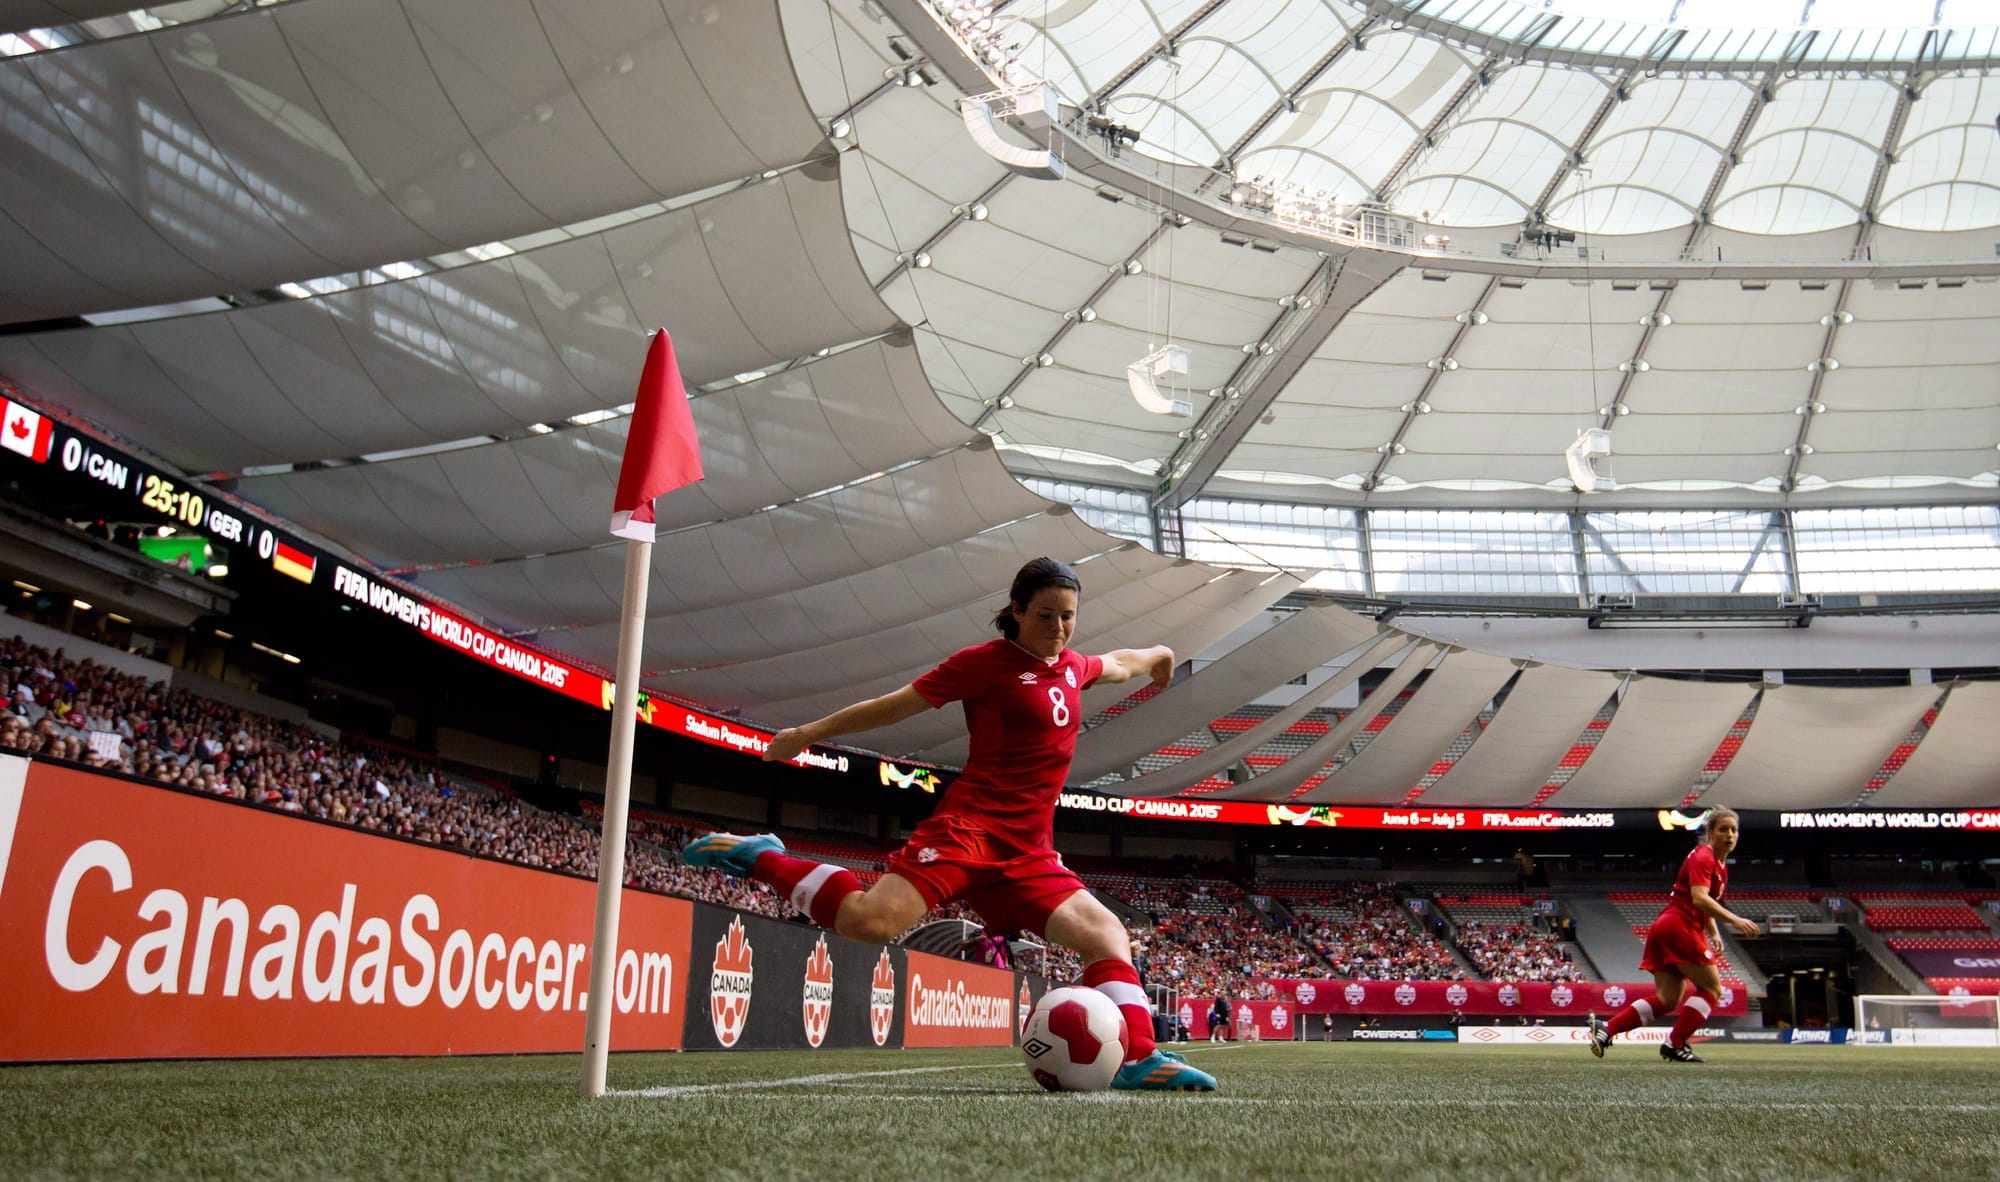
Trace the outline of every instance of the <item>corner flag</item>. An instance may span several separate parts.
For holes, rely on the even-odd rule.
[[[632,540],[651,542],[655,536],[654,498],[704,478],[696,429],[669,335],[663,328],[655,334],[642,372],[616,491],[610,534]]]

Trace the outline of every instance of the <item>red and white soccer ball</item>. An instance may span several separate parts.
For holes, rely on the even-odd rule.
[[[1128,1036],[1125,1018],[1117,1005],[1096,989],[1072,986],[1050,990],[1036,1003],[1023,1032],[1022,1051],[1026,1067],[1037,1082],[1049,1091],[1098,1091],[1107,1088],[1124,1061]]]

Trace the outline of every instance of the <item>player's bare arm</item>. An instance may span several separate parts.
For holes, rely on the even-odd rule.
[[[1756,922],[1734,914],[1712,898],[1706,885],[1694,884],[1690,890],[1691,898],[1696,909],[1711,917],[1711,921],[1727,922],[1741,934],[1747,937],[1756,937],[1761,931]]]
[[[1100,683],[1121,683],[1143,675],[1150,676],[1154,685],[1163,688],[1170,684],[1176,661],[1174,653],[1166,646],[1154,646],[1149,648],[1116,650],[1102,655],[1103,668],[1099,678]]]
[[[819,720],[777,732],[763,756],[765,762],[788,762],[811,744],[824,742],[836,736],[882,728],[921,714],[933,707],[912,686],[907,685],[890,693],[853,704]]]

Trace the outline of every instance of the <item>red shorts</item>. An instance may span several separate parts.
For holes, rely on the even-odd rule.
[[[1716,956],[1709,942],[1706,929],[1692,925],[1680,914],[1672,910],[1660,912],[1648,930],[1639,967],[1647,971],[1665,971],[1680,965],[1714,965]]]
[[[888,871],[910,882],[931,909],[953,899],[963,898],[993,929],[1006,933],[1021,929],[1043,937],[1048,916],[1068,897],[1087,888],[1052,849],[1022,850],[967,817],[935,815],[915,828],[907,844],[888,858]]]

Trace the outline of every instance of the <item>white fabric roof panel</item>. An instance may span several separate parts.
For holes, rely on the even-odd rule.
[[[1173,762],[1165,768],[1098,789],[1112,795],[1163,797],[1176,795],[1237,764],[1382,663],[1416,643],[1409,635],[1392,631],[1378,637],[1334,675],[1307,689],[1300,697],[1252,727],[1190,757]],[[1205,800],[1262,799],[1252,780],[1232,787],[1218,789],[1200,796]]]
[[[956,542],[992,525],[1048,511],[1049,503],[1022,488],[983,448],[974,446],[815,499],[709,526],[662,535],[655,545],[650,609],[656,613],[694,611],[763,598],[850,576]],[[536,559],[417,573],[413,579],[428,591],[514,629],[586,625],[616,619],[622,588],[622,543]],[[552,634],[547,642],[561,649],[561,634]]]
[[[2000,797],[2000,682],[1954,682],[1937,715],[1913,753],[1886,783],[1863,800],[1872,807],[1991,807]]]
[[[997,610],[1015,573],[1026,562],[1046,554],[1081,554],[1104,541],[1072,514],[1049,513],[987,531],[893,564],[774,596],[687,613],[654,615],[649,619],[642,665],[647,670],[696,668],[758,659],[778,652],[806,655],[809,650],[871,636],[943,613],[985,606]],[[582,646],[615,648],[619,625],[608,621],[570,632],[564,641]]]
[[[1617,674],[1549,665],[1531,665],[1524,670],[1493,719],[1454,765],[1420,796],[1421,805],[1491,807],[1525,807],[1532,800],[1621,681]]]
[[[322,297],[131,325],[0,337],[0,371],[152,447],[190,471],[209,471],[349,456],[513,430],[630,400],[647,328],[665,323],[673,331],[684,376],[693,386],[889,330],[895,321],[859,273],[841,219],[832,160],[689,207],[508,258]],[[179,393],[208,410],[208,416],[162,416],[158,400],[164,392]],[[160,381],[133,380],[157,367]]]
[[[1072,765],[1072,778],[1087,782],[1118,769],[1233,710],[1294,677],[1354,648],[1380,630],[1374,622],[1337,605],[1325,604],[1302,609],[1188,677],[1175,682],[1149,700],[1082,733]]]
[[[655,679],[666,691],[745,710],[751,716],[789,723],[807,721],[833,709],[795,711],[793,699],[856,701],[874,694],[866,687],[902,685],[962,647],[991,639],[995,596],[990,592],[967,604],[910,624],[799,654],[790,654],[713,670],[666,674]],[[1195,590],[1216,572],[1194,564],[1178,564],[1132,547],[1078,566],[1087,585],[1108,588],[1087,597],[1095,636],[1113,635],[1132,619]]]
[[[630,419],[622,418],[597,426],[402,460],[245,479],[239,489],[246,498],[390,565],[512,557],[595,544],[605,535],[609,487],[615,485]],[[965,444],[973,434],[944,411],[928,391],[907,336],[872,343],[692,401],[707,479],[662,498],[657,508],[659,526],[668,530],[737,516],[865,477],[919,455]],[[416,516],[401,530],[383,513],[402,505]]]
[[[428,255],[610,213],[803,159],[822,137],[792,78],[774,3],[728,5],[728,20],[697,19],[699,4],[626,0],[580,7],[477,0],[365,0],[367,10],[292,3],[0,62],[0,94],[15,111],[11,174],[0,174],[0,209],[85,278],[33,292],[1,289],[46,317],[218,295]]]
[[[1507,658],[1463,650],[1448,653],[1415,694],[1378,734],[1321,787],[1345,801],[1397,805],[1410,796],[1437,761],[1476,719],[1483,708],[1519,670],[1519,666]]]
[[[1757,686],[1637,676],[1630,679],[1609,727],[1584,764],[1546,803],[1558,808],[1675,807],[1684,800],[1710,757],[1757,693]]]
[[[1247,787],[1263,786],[1256,799],[1273,800],[1287,799],[1297,788],[1336,759],[1397,696],[1438,657],[1445,647],[1427,643],[1402,656],[1399,664],[1344,718],[1303,753],[1249,781]],[[1329,780],[1295,795],[1300,802],[1323,803],[1343,798]]]
[[[1863,688],[1780,685],[1765,687],[1753,726],[1725,770],[1704,793],[1704,799],[1750,802],[1748,807],[1784,809],[1845,806],[1858,798],[1874,773],[1938,698],[1940,691],[1933,685]]]

